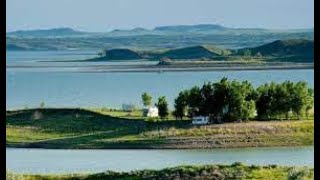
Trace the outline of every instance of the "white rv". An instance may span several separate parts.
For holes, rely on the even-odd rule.
[[[143,116],[146,117],[158,117],[158,108],[156,107],[151,107],[147,108],[144,108],[143,111]]]
[[[202,125],[209,124],[209,117],[207,116],[196,116],[192,118],[192,124],[195,125]]]

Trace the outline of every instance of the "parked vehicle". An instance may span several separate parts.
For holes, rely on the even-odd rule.
[[[195,125],[202,125],[209,124],[209,117],[207,116],[196,116],[192,118],[192,124]]]

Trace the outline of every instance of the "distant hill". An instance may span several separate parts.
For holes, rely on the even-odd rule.
[[[128,36],[151,35],[181,35],[190,34],[197,35],[195,34],[218,35],[242,35],[247,34],[256,35],[278,33],[298,33],[313,32],[314,30],[313,28],[307,29],[298,29],[278,30],[258,28],[239,28],[227,27],[217,24],[198,24],[194,25],[182,25],[162,26],[156,27],[153,29],[147,29],[139,27],[131,29],[116,29],[109,32],[103,32],[99,33],[87,32],[78,31],[70,28],[57,28],[49,29],[27,30],[22,30],[11,32],[6,33],[7,37],[36,37],[40,38],[47,37],[61,37],[84,36],[84,35],[93,37],[96,36],[116,37],[117,36]]]
[[[200,45],[199,46],[195,46],[182,48],[170,50],[165,52],[161,54],[160,55],[161,59],[163,57],[165,57],[173,59],[195,59],[206,58],[210,58],[219,56],[221,55],[217,53],[204,46]]]
[[[13,44],[7,44],[6,46],[6,50],[17,51],[24,51],[29,49],[26,47]]]
[[[259,57],[265,60],[296,62],[313,62],[314,54],[314,42],[310,40],[300,39],[291,39],[287,40],[279,40],[259,46],[250,48],[235,49],[231,50],[220,48],[215,46],[201,45],[179,48],[171,49],[164,51],[160,52],[148,51],[136,51],[128,49],[113,49],[105,51],[105,55],[102,57],[91,59],[89,61],[95,60],[93,61],[114,60],[131,60],[142,59],[159,60],[163,58],[169,58],[173,60],[191,60],[195,59],[222,60],[226,60],[228,56],[228,58],[240,60],[244,57],[247,59],[247,56],[252,57],[256,57],[259,53]]]
[[[251,48],[245,48],[238,50],[237,54],[244,54],[244,52],[246,52],[250,51],[251,54],[254,55],[259,53],[260,55],[265,56],[285,57],[288,56],[302,58],[314,59],[314,41],[310,40],[302,39],[290,39],[288,40],[278,40],[270,43],[255,47]]]
[[[74,30],[70,28],[52,28],[54,29],[49,29],[31,30],[22,30],[10,32],[6,33],[7,36],[16,37],[52,37],[69,36],[80,35],[87,34],[87,33],[79,31]]]
[[[224,54],[228,54],[230,52],[227,50],[211,46],[199,45],[200,46],[195,46],[173,49],[169,50],[160,52],[146,51],[136,51],[128,49],[115,49],[107,50],[105,51],[105,55],[102,57],[91,59],[94,60],[100,60],[98,61],[105,60],[126,60],[145,59],[158,60],[162,58],[168,58],[177,60],[180,59],[192,59],[211,58],[218,57]]]
[[[218,31],[229,29],[220,25],[212,24],[200,24],[198,25],[186,25],[168,26],[162,26],[154,28],[153,31],[157,31],[174,32],[196,32],[207,31],[220,30]]]
[[[253,47],[281,39],[305,39],[314,40],[314,29],[301,29],[277,30],[258,28],[242,28],[226,27],[216,24],[200,24],[198,25],[187,25],[165,26],[156,27],[153,29],[136,28],[124,30],[119,29],[108,32],[85,32],[79,31],[69,28],[62,28],[35,30],[29,30],[10,32],[6,33],[6,43],[8,46],[7,50],[14,50],[20,47],[27,47],[27,50],[37,51],[38,50],[67,50],[71,49],[84,50],[94,50],[99,51],[102,47],[109,49],[125,48],[132,49],[155,50],[173,49],[182,47],[199,46],[205,44],[217,46],[230,49],[236,49],[248,47]]]
[[[132,50],[128,49],[110,49],[112,50],[107,50],[104,52],[105,54],[104,56],[92,59],[90,59],[96,61],[111,60],[130,60],[143,59],[139,52],[136,52]]]

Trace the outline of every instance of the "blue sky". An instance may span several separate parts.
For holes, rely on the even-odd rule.
[[[156,26],[166,25],[189,24],[220,24],[229,27],[250,27],[280,29],[313,28],[314,20],[314,4],[313,0],[6,0],[7,6],[6,19],[7,31],[26,29],[44,29],[60,27],[71,27],[79,30],[100,32],[115,29],[128,29],[136,27],[152,28]]]

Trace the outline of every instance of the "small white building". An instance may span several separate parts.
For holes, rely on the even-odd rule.
[[[207,116],[196,116],[192,118],[192,124],[195,125],[202,125],[209,124],[209,117]]]
[[[158,108],[156,107],[151,107],[147,108],[144,108],[143,111],[143,116],[146,117],[158,117]]]

